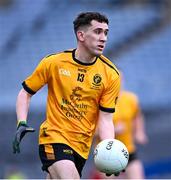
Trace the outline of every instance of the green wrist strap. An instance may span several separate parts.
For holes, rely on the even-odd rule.
[[[27,124],[26,120],[18,120],[17,124],[17,128],[19,125],[26,125]]]

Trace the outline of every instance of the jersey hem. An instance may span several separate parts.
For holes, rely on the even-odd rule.
[[[70,147],[76,152],[83,158],[86,160],[88,159],[88,155],[86,154],[87,155],[82,155],[80,151],[79,151],[75,148],[72,146],[70,146],[72,145],[66,142],[61,141],[57,142],[56,141],[54,142],[55,141],[41,142],[39,139],[39,145],[48,144],[53,144],[60,143],[68,145]]]

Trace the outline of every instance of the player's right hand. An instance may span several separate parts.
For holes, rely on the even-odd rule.
[[[20,146],[19,146],[22,139],[26,133],[30,132],[34,132],[36,130],[33,128],[28,126],[25,121],[20,121],[17,127],[17,131],[16,131],[14,140],[13,141],[13,153],[20,153]]]

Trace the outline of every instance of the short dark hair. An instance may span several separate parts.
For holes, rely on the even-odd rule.
[[[75,34],[79,28],[84,26],[91,25],[91,21],[94,20],[99,21],[97,22],[103,23],[103,22],[107,24],[109,24],[108,18],[104,15],[99,13],[100,12],[85,12],[78,14],[78,15],[74,21],[73,20]]]

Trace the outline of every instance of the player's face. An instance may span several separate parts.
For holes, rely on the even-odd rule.
[[[108,25],[105,23],[101,23],[97,21],[94,20],[91,22],[91,26],[88,27],[86,31],[84,31],[84,39],[83,43],[86,49],[93,55],[97,56],[101,55],[105,47],[105,46],[107,39],[108,29]]]

